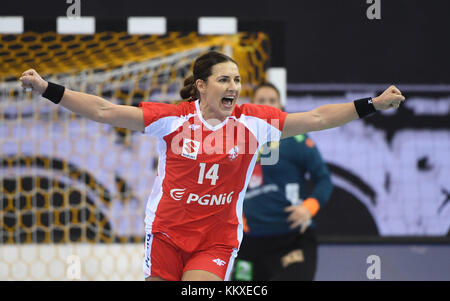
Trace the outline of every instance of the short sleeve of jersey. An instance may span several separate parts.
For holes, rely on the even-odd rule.
[[[256,135],[262,139],[258,139],[263,143],[270,141],[278,141],[281,139],[281,135],[283,128],[285,120],[288,114],[276,108],[266,105],[246,104],[241,105],[241,114],[247,116],[249,126],[258,134]]]
[[[163,117],[172,116],[176,116],[176,112],[178,111],[176,105],[163,103],[153,102],[140,102],[139,107],[143,110],[145,125],[145,127],[147,127],[154,122]]]
[[[286,117],[288,114],[276,108],[266,105],[246,104],[242,104],[241,109],[242,113],[248,116],[253,116],[267,121],[271,125],[278,129],[278,130],[282,131]]]
[[[165,131],[172,121],[176,119],[180,116],[180,108],[178,105],[155,102],[141,102],[138,106],[142,109],[144,116],[145,128],[144,133],[147,133],[153,136],[161,136],[163,131]]]

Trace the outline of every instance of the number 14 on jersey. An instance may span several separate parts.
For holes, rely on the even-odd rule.
[[[205,178],[211,180],[211,185],[216,185],[216,182],[219,177],[218,174],[219,164],[213,164],[208,170],[205,176],[206,164],[207,163],[199,163],[200,167],[200,169],[198,179],[198,184],[203,184]]]

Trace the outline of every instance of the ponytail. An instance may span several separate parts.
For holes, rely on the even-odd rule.
[[[197,88],[196,88],[193,75],[191,75],[185,79],[183,85],[184,83],[184,87],[181,89],[180,94],[181,98],[190,102],[195,100],[199,98]]]

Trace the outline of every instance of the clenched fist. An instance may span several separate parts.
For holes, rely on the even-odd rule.
[[[22,87],[26,89],[30,88],[34,91],[32,92],[42,95],[45,91],[47,89],[48,85],[47,81],[43,80],[39,74],[33,69],[30,69],[24,72],[23,72],[19,80],[20,80]]]
[[[386,89],[382,94],[377,97],[373,98],[373,104],[376,110],[385,110],[390,108],[394,108],[396,109],[399,107],[400,103],[404,101],[405,97],[401,94],[401,91],[397,88],[392,85]]]

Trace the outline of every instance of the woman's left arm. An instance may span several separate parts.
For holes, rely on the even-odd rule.
[[[313,131],[318,131],[335,127],[341,126],[353,120],[360,118],[354,102],[348,103],[330,104],[322,106],[307,112],[288,114],[285,121],[282,134],[282,138],[285,138]],[[401,102],[405,100],[405,98],[395,86],[390,86],[380,95],[372,99],[372,103],[375,110],[385,110],[391,108],[398,108]]]

